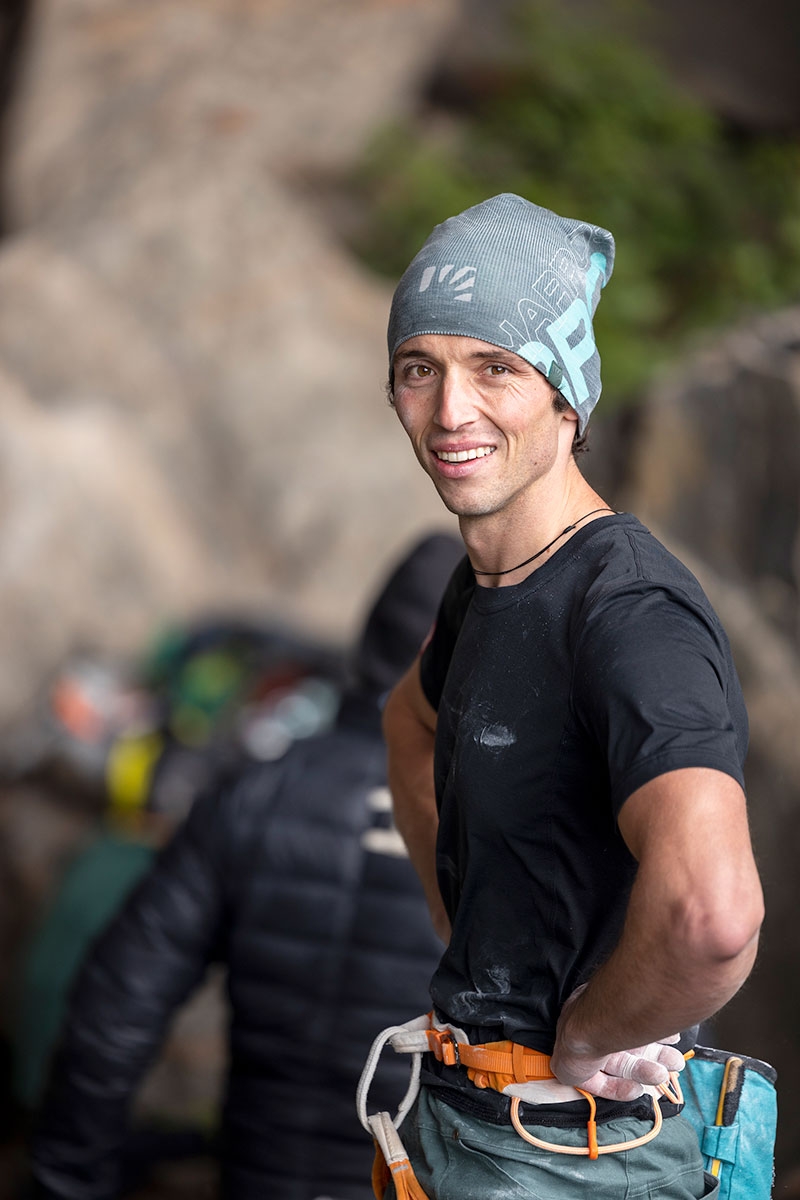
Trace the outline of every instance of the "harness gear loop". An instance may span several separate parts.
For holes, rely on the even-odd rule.
[[[356,1098],[357,1112],[360,1122],[366,1131],[376,1136],[372,1123],[376,1118],[368,1116],[366,1107],[368,1094],[381,1054],[388,1041],[398,1053],[407,1052],[413,1055],[408,1089],[400,1104],[393,1122],[394,1128],[398,1129],[419,1093],[422,1053],[427,1047],[426,1029],[433,1014],[425,1014],[402,1025],[389,1027],[376,1036],[371,1047],[359,1081]],[[376,1116],[388,1118],[388,1114],[383,1113]]]
[[[585,1097],[590,1106],[590,1114],[587,1123],[587,1145],[583,1147],[572,1147],[545,1141],[535,1137],[523,1126],[519,1117],[519,1107],[521,1102],[518,1097],[512,1097],[510,1114],[513,1127],[521,1138],[538,1148],[564,1154],[588,1157],[593,1160],[604,1154],[629,1151],[645,1144],[654,1139],[662,1129],[663,1117],[658,1102],[652,1097],[654,1122],[652,1128],[645,1134],[629,1141],[599,1146],[597,1139],[596,1112],[596,1103],[594,1097],[582,1089],[576,1089]]]

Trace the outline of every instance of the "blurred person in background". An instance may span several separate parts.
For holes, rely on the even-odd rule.
[[[14,1096],[22,1113],[31,1114],[40,1104],[47,1069],[64,1016],[69,990],[90,944],[111,919],[200,794],[241,773],[248,763],[280,759],[293,741],[329,730],[335,718],[343,684],[345,650],[326,646],[270,620],[244,620],[237,615],[218,615],[158,631],[139,657],[124,663],[85,653],[70,655],[44,687],[37,710],[14,732],[18,777],[45,781],[61,804],[84,805],[93,819],[75,848],[63,860],[63,869],[42,914],[23,947],[14,988],[12,1031]]]
[[[583,478],[576,461],[601,384],[591,318],[614,265],[614,240],[608,232],[505,193],[437,225],[397,286],[388,327],[392,402],[421,465],[459,522],[467,553],[446,590],[432,638],[387,701],[385,719],[396,821],[424,883],[436,926],[449,942],[433,978],[434,1029],[408,1029],[424,1052],[422,1088],[400,1131],[406,1152],[386,1135],[387,1160],[397,1171],[379,1194],[455,1200],[465,1197],[660,1197],[681,1200],[718,1193],[719,1183],[704,1173],[698,1139],[680,1110],[677,1081],[698,1026],[733,996],[752,969],[764,905],[751,847],[743,786],[748,729],[744,704],[726,635],[695,578],[630,514],[615,513]],[[408,1159],[418,1181],[410,1192]]]
[[[354,1103],[356,1080],[369,1043],[379,1028],[428,1003],[428,981],[442,950],[415,874],[392,822],[380,721],[382,700],[414,658],[435,617],[439,597],[464,547],[448,534],[434,534],[422,540],[396,567],[374,604],[352,655],[350,677],[333,730],[296,743],[278,760],[249,767],[222,787],[209,789],[196,800],[186,820],[87,956],[74,988],[31,1148],[32,1193],[43,1200],[109,1200],[120,1193],[122,1153],[133,1095],[165,1036],[171,1018],[214,962],[225,963],[230,1011],[230,1059],[220,1141],[222,1195],[230,1200],[316,1200],[367,1200],[372,1153],[357,1124]],[[386,1102],[402,1093],[404,1069],[399,1061],[383,1074],[379,1087]]]

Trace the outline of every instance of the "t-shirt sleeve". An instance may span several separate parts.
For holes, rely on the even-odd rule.
[[[576,655],[572,697],[577,718],[595,741],[608,764],[610,789],[615,815],[635,789],[667,771],[689,767],[708,767],[727,773],[744,786],[743,768],[747,745],[747,715],[726,636],[714,615],[679,590],[644,585],[620,591],[597,602],[586,618]]]
[[[466,555],[455,569],[442,597],[434,626],[422,652],[420,663],[420,679],[424,694],[434,709],[438,711],[440,701],[451,659],[461,626],[475,587],[474,575]]]

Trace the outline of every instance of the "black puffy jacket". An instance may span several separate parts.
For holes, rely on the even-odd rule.
[[[369,1200],[372,1146],[355,1115],[355,1086],[371,1041],[383,1027],[410,1019],[429,1008],[428,982],[440,954],[417,879],[392,830],[377,831],[388,821],[384,749],[376,708],[347,702],[333,732],[296,744],[283,760],[253,768],[222,792],[199,798],[184,824],[93,949],[78,978],[33,1148],[32,1165],[40,1196],[103,1200],[117,1194],[119,1153],[132,1094],[161,1043],[170,1018],[213,960],[227,964],[230,1005],[230,1072],[222,1121],[223,1193],[232,1200]],[[371,1094],[370,1109],[395,1107],[406,1085],[409,1062],[388,1052]]]

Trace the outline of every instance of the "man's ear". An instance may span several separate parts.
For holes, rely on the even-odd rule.
[[[575,409],[570,406],[565,408],[563,412],[559,413],[561,420],[561,424],[559,427],[559,450],[562,448],[571,455],[573,446],[578,435],[578,415]]]
[[[559,436],[567,441],[571,449],[577,431],[578,423],[578,414],[571,406],[567,406],[558,414],[562,419]]]

